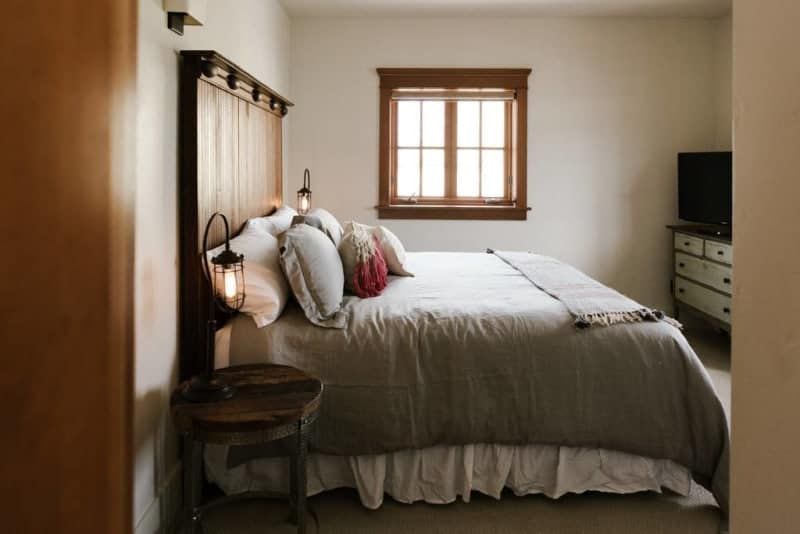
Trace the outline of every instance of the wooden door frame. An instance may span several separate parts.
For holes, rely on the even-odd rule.
[[[137,0],[85,0],[64,3],[47,0],[12,0],[0,25],[0,66],[7,82],[0,86],[1,165],[4,171],[4,202],[0,217],[7,254],[0,264],[4,304],[0,327],[0,350],[7,358],[0,379],[0,412],[6,431],[0,443],[0,453],[5,457],[1,498],[6,507],[4,530],[9,532],[128,533],[132,531],[133,304],[137,10]]]

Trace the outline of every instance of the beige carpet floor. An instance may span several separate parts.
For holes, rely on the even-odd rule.
[[[469,505],[459,501],[448,505],[403,504],[387,499],[383,507],[375,511],[363,509],[354,490],[339,490],[312,497],[310,502],[319,517],[320,533],[325,534],[443,534],[448,533],[471,534],[517,533],[592,534],[653,533],[664,534],[716,534],[719,530],[720,516],[711,494],[695,484],[689,497],[668,494],[644,493],[624,496],[595,493],[567,496],[554,500],[541,496],[516,497],[509,492],[498,500],[475,493]],[[207,534],[293,533],[297,530],[286,522],[287,508],[282,501],[250,501],[210,510],[204,521],[203,531]],[[730,357],[729,338],[715,331],[688,326],[686,335],[707,368],[729,415],[730,402]],[[313,520],[309,520],[308,534],[317,533]]]

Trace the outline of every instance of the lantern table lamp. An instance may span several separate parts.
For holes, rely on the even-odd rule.
[[[206,278],[210,286],[209,307],[206,336],[206,349],[204,357],[204,374],[193,377],[182,393],[186,399],[196,402],[212,402],[229,398],[234,395],[235,389],[220,378],[213,375],[216,324],[215,313],[218,308],[227,313],[234,313],[241,309],[245,298],[243,264],[244,256],[230,249],[230,236],[228,220],[222,213],[216,212],[210,218],[204,231],[202,264]],[[208,237],[210,228],[216,217],[221,217],[225,228],[225,247],[219,254],[211,258],[209,268],[208,251]]]
[[[297,191],[297,210],[300,215],[306,215],[310,209],[311,205],[310,175],[310,170],[306,168],[304,172],[303,187]]]

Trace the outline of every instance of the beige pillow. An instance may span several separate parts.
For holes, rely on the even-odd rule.
[[[389,271],[392,274],[402,276],[415,276],[410,272],[405,269],[406,258],[406,252],[399,238],[387,228],[383,226],[378,226],[374,227],[351,221],[345,222],[344,233],[346,235],[352,231],[354,227],[363,227],[376,237],[380,246]],[[343,256],[343,260],[345,263],[345,271],[347,271],[347,262]],[[342,250],[340,246],[340,255],[342,254]]]
[[[288,229],[280,237],[280,260],[283,271],[295,297],[309,320],[316,325],[331,328],[344,328],[346,324],[346,314],[341,310],[344,288],[344,276],[342,263],[336,248],[326,234],[317,229],[305,224],[299,224]]]
[[[325,232],[337,248],[341,241],[343,233],[343,228],[337,219],[329,211],[319,208],[315,208],[308,213],[307,215],[318,219],[321,223]]]

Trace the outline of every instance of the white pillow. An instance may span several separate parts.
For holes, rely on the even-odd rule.
[[[274,213],[269,216],[249,219],[244,228],[255,228],[268,233],[276,237],[282,233],[290,227],[293,217],[298,214],[293,208],[283,205],[277,209]]]
[[[276,237],[257,226],[246,225],[242,232],[229,243],[233,251],[244,255],[245,300],[241,311],[252,317],[258,329],[270,324],[279,318],[289,298],[289,287],[281,269],[279,245]],[[208,260],[221,252],[224,248],[224,244],[208,252]]]
[[[383,226],[373,228],[372,233],[377,239],[380,245],[390,273],[403,276],[415,276],[405,269],[406,257],[406,252],[399,238],[387,228]]]
[[[374,227],[351,221],[345,223],[344,234],[351,233],[355,224],[364,227],[377,239],[386,262],[389,272],[396,275],[413,277],[414,275],[405,269],[406,257],[406,253],[404,247],[398,237],[387,228],[383,226]]]

